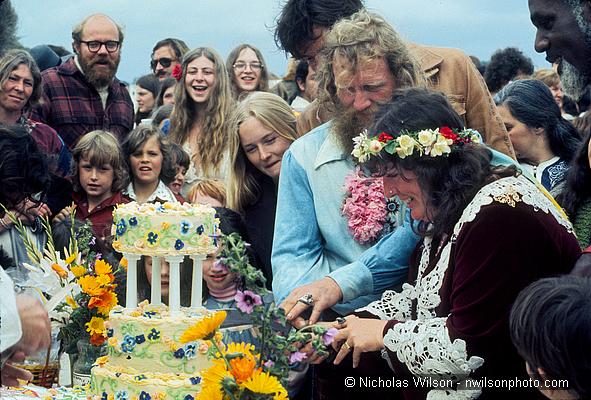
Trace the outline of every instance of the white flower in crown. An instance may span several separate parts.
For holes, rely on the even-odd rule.
[[[441,135],[437,135],[437,140],[430,149],[430,153],[426,153],[433,157],[435,157],[451,153],[450,145],[454,144],[452,139],[448,139]]]
[[[436,132],[435,132],[431,130],[423,130],[419,132],[418,133],[418,141],[422,146],[427,147],[433,144],[436,140],[437,136]]]
[[[384,146],[385,145],[377,140],[371,140],[368,147],[370,152],[375,153],[377,153],[376,154],[380,152]]]
[[[402,159],[413,154],[415,146],[419,143],[408,135],[402,135],[397,138],[398,145],[400,146],[395,149],[397,153]]]
[[[354,146],[353,150],[351,154],[356,158],[362,163],[368,160],[371,155],[370,149],[368,144],[369,140],[367,134],[367,130],[362,131],[357,137],[353,138]],[[378,152],[382,149],[380,148]]]

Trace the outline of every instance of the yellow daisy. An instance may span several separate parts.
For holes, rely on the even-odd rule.
[[[241,342],[242,343],[231,342],[233,343],[228,344],[226,349],[225,354],[240,353],[247,357],[253,357],[253,352],[255,351],[255,347],[253,344]]]
[[[223,395],[221,389],[217,387],[211,386],[204,386],[206,387],[202,387],[200,392],[196,398],[196,400],[223,400]]]
[[[103,334],[105,330],[104,323],[104,319],[96,317],[92,317],[92,319],[87,323],[84,325],[87,327],[87,331],[92,335],[93,334]]]
[[[79,266],[75,266],[71,267],[71,271],[76,278],[78,278],[86,274],[87,271],[85,267],[81,266],[77,265]]]
[[[225,311],[218,311],[204,318],[183,332],[180,338],[180,343],[186,343],[198,340],[205,339],[207,340],[211,338],[215,332],[225,319],[227,315]]]
[[[112,273],[112,266],[103,260],[100,259],[95,261],[94,268],[96,274],[99,275],[104,275]]]
[[[262,372],[257,369],[248,380],[241,385],[243,387],[254,393],[261,394],[273,394],[275,399],[280,399],[287,398],[287,392],[276,377],[271,375],[267,372]]]
[[[66,303],[67,304],[73,309],[79,308],[78,307],[78,305],[72,296],[68,295],[65,299]]]
[[[86,275],[79,278],[78,282],[83,292],[92,296],[98,296],[103,293],[105,289],[100,286],[95,277],[88,275]]]
[[[121,267],[126,271],[127,271],[128,265],[128,261],[124,256],[120,261],[120,267]]]
[[[208,369],[202,372],[202,391],[206,389],[206,388],[213,392],[216,390],[221,392],[222,388],[221,384],[223,379],[228,378],[234,379],[232,375],[226,368],[225,360],[215,359],[212,366]]]
[[[68,265],[72,263],[76,258],[77,257],[77,253],[73,252],[70,256],[66,258],[65,263]]]

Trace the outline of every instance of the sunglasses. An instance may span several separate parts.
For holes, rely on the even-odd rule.
[[[159,64],[163,67],[166,68],[170,67],[172,62],[177,60],[165,57],[163,57],[159,59],[152,59],[150,65],[152,70],[155,70],[157,65]]]

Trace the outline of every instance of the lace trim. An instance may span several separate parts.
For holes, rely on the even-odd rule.
[[[384,320],[401,320],[384,337],[385,346],[396,353],[400,362],[404,363],[413,374],[440,374],[448,376],[467,375],[479,367],[485,361],[476,355],[468,358],[465,340],[455,339],[452,343],[445,323],[447,318],[436,317],[435,308],[442,302],[439,293],[448,264],[452,246],[464,225],[474,220],[482,207],[497,202],[514,208],[519,201],[530,205],[536,212],[540,210],[551,215],[571,233],[572,226],[560,208],[547,193],[523,176],[502,178],[483,187],[464,211],[459,221],[454,227],[453,235],[443,248],[438,261],[432,271],[423,276],[428,265],[431,246],[431,238],[425,238],[420,261],[416,284],[404,284],[400,292],[386,291],[380,299],[359,310],[368,311]],[[452,391],[430,391],[435,398],[472,398],[469,391]],[[412,304],[416,300],[417,320],[411,320]]]
[[[450,338],[446,324],[447,318],[439,317],[424,321],[414,320],[395,324],[387,333],[384,338],[384,343],[387,348],[396,354],[400,362],[404,363],[412,374],[418,376],[435,376],[455,382],[459,382],[460,377],[464,379],[468,378],[469,374],[484,364],[484,358],[473,356],[468,358],[465,341],[461,339],[456,339],[452,342]],[[430,391],[430,398],[437,399],[443,398],[468,399],[476,397],[482,392],[478,389],[473,391],[469,390],[444,390]]]

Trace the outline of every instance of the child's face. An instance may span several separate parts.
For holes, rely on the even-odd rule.
[[[113,168],[110,164],[106,164],[98,166],[91,163],[88,155],[80,159],[78,166],[79,181],[82,188],[87,195],[88,201],[97,204],[112,196],[112,185],[114,177],[114,172]]]
[[[168,185],[171,190],[176,194],[180,193],[185,181],[185,177],[187,170],[183,167],[177,164],[176,167],[176,172],[175,179]]]
[[[137,151],[131,154],[130,159],[131,168],[134,180],[134,183],[138,183],[144,185],[153,184],[159,181],[163,161],[163,157],[158,140],[154,135],[148,139]]]
[[[169,263],[162,258],[161,259],[161,294],[163,298],[167,298],[169,293]],[[144,265],[147,278],[148,282],[152,285],[152,264],[153,262],[151,257],[146,257]]]
[[[223,207],[224,205],[218,200],[202,193],[200,191],[196,191],[193,197],[190,199],[191,203],[197,204],[203,204],[208,205],[212,207]]]
[[[236,274],[231,272],[216,260],[215,254],[211,254],[202,262],[203,278],[206,283],[208,288],[211,290],[221,291],[233,286],[236,284]]]

